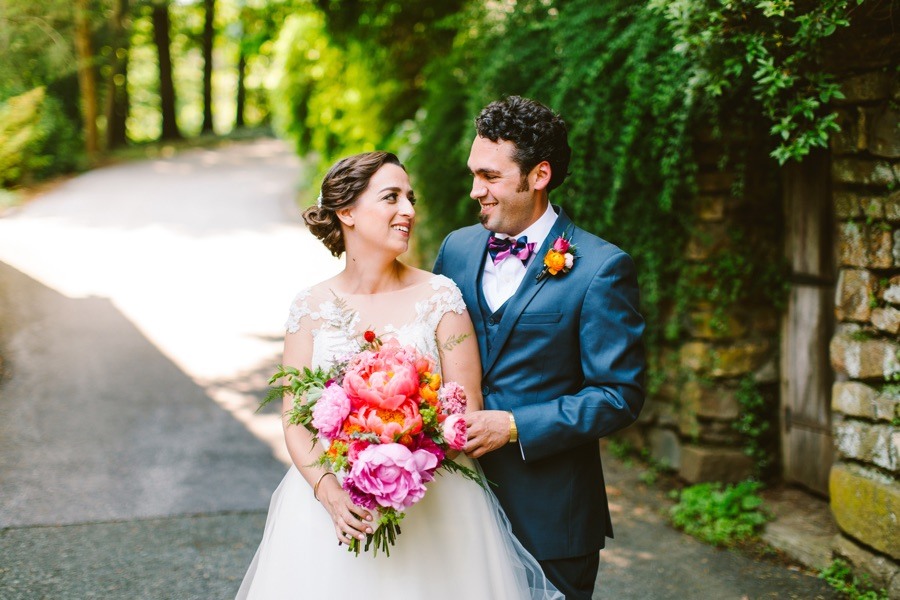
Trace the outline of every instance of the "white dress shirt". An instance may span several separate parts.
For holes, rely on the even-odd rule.
[[[527,236],[528,243],[535,242],[534,252],[529,258],[526,264],[514,256],[508,257],[499,264],[495,266],[489,252],[487,254],[482,280],[484,295],[491,312],[495,312],[500,307],[515,293],[524,278],[526,270],[533,260],[544,260],[536,256],[558,217],[550,203],[540,218],[515,237],[517,239],[523,236]],[[504,238],[511,236],[497,233],[495,237]]]

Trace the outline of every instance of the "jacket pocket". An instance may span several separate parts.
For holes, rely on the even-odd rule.
[[[550,312],[544,313],[534,312],[532,313],[526,312],[521,314],[516,323],[523,325],[536,324],[552,324],[560,322],[562,317],[562,312]]]

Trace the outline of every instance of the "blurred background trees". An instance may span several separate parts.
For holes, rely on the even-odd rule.
[[[696,164],[692,142],[699,132],[714,137],[734,127],[763,132],[763,154],[776,164],[804,156],[811,148],[824,146],[837,125],[830,101],[840,93],[820,58],[827,41],[847,26],[863,0],[791,1],[784,0],[678,1],[575,0],[117,0],[0,0],[0,184],[7,188],[85,167],[121,146],[270,127],[293,144],[308,166],[302,198],[314,198],[321,174],[337,157],[374,148],[394,149],[408,164],[422,202],[420,252],[426,264],[445,233],[475,219],[465,164],[473,130],[472,119],[488,101],[517,93],[545,101],[568,120],[574,153],[570,179],[554,197],[587,228],[628,249],[638,261],[649,322],[673,303],[687,303],[697,288],[685,265],[671,258],[671,248],[682,247],[691,229],[684,204],[691,201]],[[745,280],[771,281],[774,258],[738,256],[734,252],[725,264],[704,267],[722,283],[716,294],[735,301],[756,289],[727,276],[738,271]],[[745,146],[721,161],[749,161]],[[662,324],[651,335],[666,335]]]

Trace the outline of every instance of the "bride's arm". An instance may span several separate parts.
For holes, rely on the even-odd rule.
[[[285,442],[293,463],[310,486],[311,490],[329,513],[333,521],[337,538],[341,543],[347,543],[349,535],[363,540],[366,533],[372,533],[371,524],[364,521],[372,521],[372,516],[370,512],[353,504],[348,493],[341,488],[335,476],[324,468],[315,464],[323,452],[321,446],[313,441],[312,434],[301,425],[292,425],[283,417]],[[284,346],[283,364],[301,369],[311,366],[313,338],[308,328],[302,327],[296,332],[286,334]],[[283,411],[285,415],[293,406],[293,396],[286,394],[283,400]]]
[[[442,376],[445,381],[455,382],[464,388],[467,400],[467,413],[483,409],[483,400],[481,390],[481,363],[478,344],[472,322],[466,310],[459,314],[449,310],[440,320],[436,332],[441,362]]]

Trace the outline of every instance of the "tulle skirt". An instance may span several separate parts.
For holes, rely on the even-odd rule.
[[[285,600],[342,597],[361,597],[397,600],[460,600],[486,600],[561,599],[562,595],[546,579],[536,561],[512,535],[508,521],[493,494],[461,476],[441,471],[422,500],[408,509],[400,526],[402,531],[388,556],[366,552],[356,556],[337,542],[330,515],[313,497],[310,487],[293,465],[272,496],[262,541],[250,565],[237,595],[238,600]],[[457,461],[477,469],[472,461],[461,455]]]

